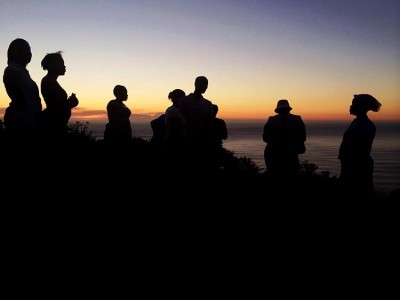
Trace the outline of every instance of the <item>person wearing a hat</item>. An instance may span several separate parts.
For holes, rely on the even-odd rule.
[[[341,163],[340,181],[345,193],[349,194],[354,197],[372,198],[374,194],[373,174],[374,164],[373,160],[370,155],[374,138],[376,133],[376,128],[373,122],[368,118],[367,113],[369,111],[379,112],[381,105],[379,101],[369,94],[356,94],[353,99],[349,111],[351,115],[357,116],[352,122],[345,132],[340,147],[338,157]]]
[[[263,140],[266,144],[264,155],[265,162],[268,175],[272,176],[273,178],[280,179],[284,178],[289,180],[294,178],[298,175],[299,169],[299,159],[298,155],[305,152],[304,142],[306,141],[306,128],[301,116],[289,113],[292,109],[289,104],[289,100],[283,99],[277,102],[277,106],[275,110],[277,114],[274,116],[270,116],[264,126],[263,135]]]

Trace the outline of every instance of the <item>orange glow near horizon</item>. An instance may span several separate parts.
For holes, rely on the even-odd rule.
[[[248,120],[265,120],[270,116],[275,114],[274,109],[275,109],[277,100],[263,100],[256,97],[256,95],[251,95],[252,102],[245,100],[240,100],[238,96],[230,95],[217,97],[217,93],[209,97],[206,91],[204,97],[219,105],[219,110],[218,117],[225,119]],[[349,114],[349,108],[352,98],[352,94],[348,99],[342,100],[328,100],[320,101],[313,99],[309,100],[297,99],[292,101],[287,97],[292,107],[292,113],[300,115],[306,120],[348,120],[355,117]],[[156,117],[164,112],[171,104],[166,95],[160,95],[160,98],[155,100],[149,96],[144,94],[135,95],[131,92],[128,99],[125,103],[132,111],[132,122],[151,119]],[[102,97],[87,93],[77,94],[80,103],[78,107],[72,110],[72,120],[107,120],[106,104],[115,97],[108,90],[108,95]],[[383,104],[381,109],[378,113],[372,112],[367,113],[372,120],[389,121],[400,121],[400,104],[396,101],[388,99],[378,99]],[[5,91],[0,89],[0,103],[2,106],[0,109],[0,119],[3,119],[5,108],[9,100],[8,96]],[[283,99],[276,96],[267,98]],[[42,100],[43,109],[45,107],[44,100]]]

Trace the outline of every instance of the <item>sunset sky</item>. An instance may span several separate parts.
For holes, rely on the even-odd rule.
[[[0,68],[3,72],[7,62],[7,48],[14,38],[24,38],[30,43],[33,57],[27,68],[38,85],[46,73],[39,65],[46,53],[62,50],[67,70],[65,76],[59,77],[59,82],[69,94],[75,92],[81,104],[72,113],[77,120],[93,120],[106,117],[106,104],[114,97],[112,91],[116,84],[127,86],[129,98],[126,104],[133,111],[132,122],[144,120],[157,116],[171,104],[167,97],[169,92],[179,87],[188,94],[194,90],[194,79],[202,74],[209,79],[209,87],[204,97],[219,105],[219,117],[227,119],[263,119],[273,114],[278,99],[288,99],[295,114],[300,114],[305,119],[351,119],[348,110],[354,94],[367,93],[376,97],[383,104],[379,113],[370,112],[369,116],[376,120],[400,120],[400,0],[271,0],[231,1],[215,0],[160,0],[130,1],[116,0],[20,1],[0,0]],[[0,120],[9,102],[3,83],[0,88]]]

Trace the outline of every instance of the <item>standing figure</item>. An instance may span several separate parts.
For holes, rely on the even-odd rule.
[[[218,111],[219,111],[219,107],[215,104],[213,104],[213,111],[214,115],[213,126],[213,137],[215,144],[221,147],[222,147],[223,141],[224,140],[228,138],[228,133],[226,124],[224,120],[220,118],[217,117]]]
[[[153,134],[150,141],[160,153],[164,145],[166,137],[165,113],[162,113],[161,115],[154,119],[150,121],[150,124],[152,131]]]
[[[30,46],[26,40],[18,38],[12,41],[9,46],[7,54],[8,58],[8,65],[4,71],[3,81],[8,95],[11,101],[5,111],[4,120],[5,129],[8,136],[15,142],[21,142],[36,138],[40,123],[40,118],[42,107],[37,84],[32,80],[26,67],[31,60],[32,55]]]
[[[283,176],[287,179],[293,179],[298,175],[299,169],[299,159],[298,155],[305,150],[299,150],[299,145],[303,145],[306,140],[306,128],[301,116],[289,113],[292,109],[289,104],[288,100],[283,99],[278,101],[275,111],[277,115],[269,117],[263,129],[263,141],[267,144],[265,148],[264,155],[265,162],[268,173],[275,178],[281,179]]]
[[[228,137],[228,132],[227,128],[226,123],[223,119],[217,117],[218,111],[219,111],[219,107],[215,104],[213,104],[213,111],[214,115],[213,126],[213,133],[212,137],[213,141],[213,157],[215,164],[216,170],[220,169],[222,165],[223,153],[223,140],[226,140]]]
[[[374,162],[370,155],[374,138],[376,133],[376,128],[373,122],[368,118],[367,113],[370,110],[377,112],[380,110],[381,104],[372,96],[368,94],[359,94],[354,96],[349,111],[351,115],[357,116],[352,122],[345,132],[339,150],[339,159],[341,163],[341,167],[340,180],[345,192],[354,197],[370,198],[374,196],[374,185],[373,180]]]
[[[58,52],[46,54],[41,63],[42,68],[48,71],[47,75],[44,76],[41,82],[41,92],[47,107],[43,112],[43,126],[45,137],[54,141],[57,140],[62,140],[65,136],[68,130],[67,126],[71,115],[71,110],[79,104],[79,102],[75,94],[73,92],[70,97],[57,81],[58,77],[65,75],[66,69],[63,57],[60,50]]]
[[[179,100],[186,95],[184,91],[180,89],[176,89],[169,93],[168,97],[172,102],[172,106],[168,107],[165,113],[166,137],[165,143],[167,148],[171,147],[174,148],[183,142],[185,135],[185,120],[182,115],[179,108]]]
[[[172,101],[172,106],[168,107],[165,113],[165,124],[166,134],[164,144],[164,152],[167,168],[171,171],[175,171],[179,174],[180,173],[183,161],[184,149],[184,142],[186,134],[185,129],[185,120],[180,111],[179,106],[179,100],[186,95],[184,91],[180,89],[175,89],[168,94],[168,98]]]
[[[116,99],[109,101],[107,108],[108,120],[110,121],[106,124],[106,128],[104,134],[104,140],[107,144],[122,145],[128,145],[132,140],[132,130],[130,120],[131,110],[122,102],[128,100],[128,95],[127,90],[124,86],[120,85],[115,85],[113,92]]]
[[[214,115],[213,113],[212,102],[204,98],[201,94],[205,93],[208,87],[208,80],[205,76],[200,76],[195,79],[195,88],[194,92],[180,99],[179,108],[186,122],[186,139],[188,148],[187,149],[188,165],[190,165],[193,171],[201,174],[210,171],[210,167],[212,167],[212,134]]]

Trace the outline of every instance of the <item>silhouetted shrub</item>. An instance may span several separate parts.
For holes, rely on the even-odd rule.
[[[96,140],[91,130],[89,130],[89,123],[88,121],[84,122],[76,121],[77,122],[68,124],[68,136],[71,142],[74,143],[94,143]]]
[[[318,168],[318,166],[313,163],[311,163],[307,160],[305,160],[300,162],[300,171],[299,171],[301,175],[304,175],[309,176],[314,175],[314,174]]]
[[[320,171],[320,176],[322,176],[324,178],[329,178],[331,177],[330,172],[331,171],[322,171],[321,173]],[[333,178],[336,178],[336,176],[333,176]]]
[[[237,175],[239,174],[244,175],[248,175],[252,176],[259,175],[261,171],[261,169],[252,159],[245,156],[237,157],[233,151],[223,148],[223,150],[221,170],[224,174],[229,175]]]

